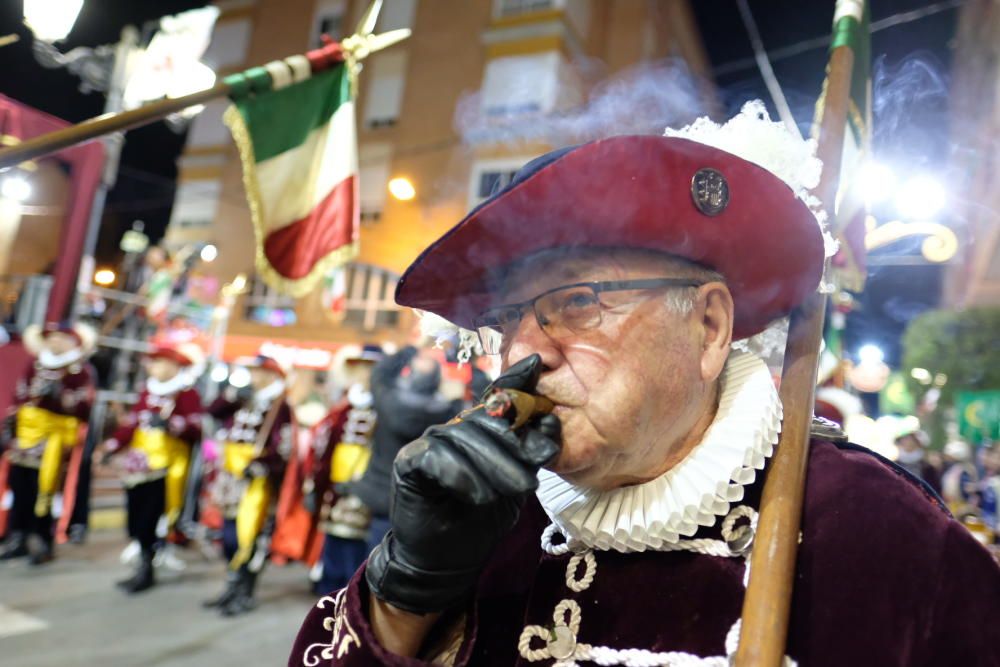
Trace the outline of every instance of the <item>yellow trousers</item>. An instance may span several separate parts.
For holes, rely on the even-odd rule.
[[[140,429],[135,432],[132,442],[133,447],[143,452],[147,458],[148,466],[151,471],[165,470],[165,511],[168,522],[168,529],[172,528],[179,517],[183,505],[190,462],[190,447],[184,442],[167,434],[161,429]]]
[[[30,449],[45,441],[44,448],[39,467],[38,494],[34,510],[36,516],[42,517],[49,513],[53,496],[57,487],[64,451],[76,445],[80,423],[76,417],[57,414],[35,406],[25,405],[18,409],[17,416],[16,436],[19,449]]]
[[[250,479],[237,507],[236,521],[236,529],[238,549],[230,561],[230,568],[236,570],[249,561],[253,554],[254,546],[266,520],[270,508],[271,494],[270,482],[265,476]],[[242,478],[247,468],[257,455],[255,443],[247,443],[225,442],[223,446],[222,466],[224,471],[238,479]]]

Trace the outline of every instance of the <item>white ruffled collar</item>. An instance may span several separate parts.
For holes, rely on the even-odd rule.
[[[253,400],[256,406],[266,408],[280,395],[284,392],[286,386],[284,381],[279,379],[272,382],[266,386],[256,391],[254,394]]]
[[[782,416],[782,407],[769,370],[761,360],[751,353],[733,350],[723,373],[717,414],[701,442],[676,466],[657,478],[645,483],[602,492],[576,486],[554,473],[544,470],[539,473],[538,499],[554,524],[568,539],[594,549],[627,552],[653,550],[693,534],[702,526],[710,526],[729,512],[731,503],[742,500],[745,486],[752,484],[778,441]]]
[[[60,354],[56,354],[47,349],[42,349],[38,355],[38,362],[41,367],[50,370],[60,370],[83,360],[85,352],[81,346]]]
[[[193,384],[192,379],[183,369],[165,382],[152,377],[147,377],[146,386],[150,394],[161,396],[168,396],[187,388]]]

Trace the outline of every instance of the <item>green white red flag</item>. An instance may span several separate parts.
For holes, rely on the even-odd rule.
[[[236,98],[224,117],[238,147],[243,168],[243,178],[256,237],[256,269],[270,286],[293,296],[301,296],[312,290],[329,270],[350,260],[357,254],[359,221],[357,184],[358,164],[354,109],[347,67],[343,64],[312,74],[304,58],[300,62],[279,61],[264,67],[270,81],[270,90]]]

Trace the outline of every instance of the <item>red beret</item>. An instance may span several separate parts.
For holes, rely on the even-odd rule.
[[[256,368],[271,371],[283,377],[287,375],[286,369],[275,358],[261,354],[251,357],[240,357],[234,361],[235,364],[249,369]]]
[[[151,351],[147,353],[147,357],[151,359],[155,359],[159,358],[173,361],[183,367],[192,366],[196,360],[185,354],[177,348],[163,344],[154,346]]]
[[[788,313],[819,285],[824,265],[824,238],[812,212],[781,179],[761,167],[718,149],[685,139],[654,136],[619,136],[549,153],[521,168],[509,186],[487,200],[427,249],[409,267],[399,281],[395,298],[400,305],[431,311],[463,327],[472,328],[472,319],[493,302],[489,293],[490,276],[512,262],[539,251],[556,248],[627,247],[658,251],[684,258],[724,274],[735,301],[734,338],[744,338],[762,331],[770,321]]]

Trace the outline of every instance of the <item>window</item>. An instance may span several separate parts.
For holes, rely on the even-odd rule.
[[[407,53],[399,49],[373,55],[370,59],[370,65],[364,121],[365,127],[372,129],[395,125],[400,114],[403,97],[407,64]]]
[[[294,325],[297,321],[295,310],[295,298],[281,294],[264,282],[259,276],[254,276],[250,290],[247,294],[244,301],[244,313],[246,319],[271,326],[278,327]]]
[[[346,287],[347,299],[343,323],[367,331],[383,327],[398,327],[400,309],[393,298],[399,275],[378,267],[362,264],[353,264],[347,268]]]
[[[525,156],[479,162],[473,166],[470,182],[469,195],[469,207],[473,208],[491,195],[509,185],[518,169],[533,158],[533,156]]]
[[[494,0],[494,15],[499,18],[513,16],[550,9],[559,4],[553,0]]]
[[[489,171],[481,172],[479,176],[479,183],[476,195],[478,199],[485,199],[504,188],[513,180],[516,170],[508,171]]]
[[[391,158],[391,145],[386,143],[374,143],[362,145],[359,150],[359,181],[360,211],[362,223],[373,223],[379,220],[385,205],[387,194],[387,184],[390,178]]]
[[[488,116],[547,113],[562,108],[574,106],[582,101],[582,95],[578,85],[574,84],[571,70],[557,51],[547,51],[542,53],[494,58],[488,62],[485,69],[481,94],[481,107],[484,114]]]
[[[377,33],[386,32],[398,29],[412,29],[416,6],[416,0],[385,0],[377,24]]]
[[[221,182],[217,180],[190,180],[180,182],[177,187],[171,217],[170,224],[185,229],[209,227],[214,219],[218,209],[221,192]]]
[[[313,22],[313,31],[311,42],[314,47],[322,46],[322,35],[326,34],[334,40],[339,40],[346,35],[345,25],[347,8],[345,0],[323,0],[318,3]]]
[[[248,19],[239,19],[237,20],[219,20],[216,24],[213,31],[210,44],[202,59],[208,65],[216,71],[243,65],[246,59],[252,30],[252,22]]]

